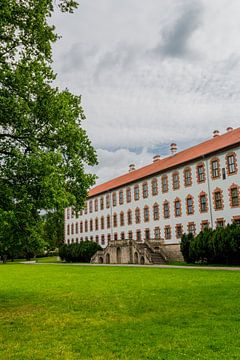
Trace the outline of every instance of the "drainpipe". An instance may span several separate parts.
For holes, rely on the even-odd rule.
[[[212,204],[212,200],[210,188],[210,184],[209,175],[210,177],[209,171],[208,162],[204,155],[203,158],[205,161],[206,168],[207,180],[208,193],[209,201],[210,218],[211,223],[211,227],[213,230],[213,221]]]
[[[113,226],[112,211],[112,192],[110,192],[112,191],[108,192],[110,197],[110,220],[111,236],[111,241],[113,241]]]

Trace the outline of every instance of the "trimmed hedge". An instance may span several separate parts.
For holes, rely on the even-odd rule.
[[[89,263],[91,259],[91,258],[98,250],[102,250],[101,246],[94,242],[90,241],[83,241],[79,243],[66,244],[62,245],[59,249],[59,255],[61,259],[62,260],[68,262],[78,262]]]
[[[189,263],[200,262],[210,263],[215,264],[240,264],[240,226],[235,224],[231,224],[223,228],[218,228],[214,230],[210,229],[206,229],[202,231],[195,237],[191,234],[184,234],[181,239],[180,248],[185,261]]]

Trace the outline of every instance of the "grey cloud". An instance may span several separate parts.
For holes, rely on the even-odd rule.
[[[160,55],[172,57],[176,57],[180,58],[184,57],[191,52],[189,48],[189,41],[194,31],[200,27],[203,11],[203,7],[198,3],[192,2],[189,7],[185,7],[181,15],[176,19],[174,23],[169,26],[164,28],[161,32],[161,41],[153,51],[153,53]]]
[[[64,55],[62,61],[62,65],[61,70],[63,73],[67,73],[75,71],[77,71],[80,69],[85,67],[88,63],[89,59],[94,59],[94,58],[97,54],[97,48],[93,46],[79,42],[78,43],[74,43],[70,48]]]

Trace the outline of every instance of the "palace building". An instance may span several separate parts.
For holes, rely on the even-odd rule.
[[[228,127],[226,133],[220,135],[219,131],[215,130],[212,138],[202,143],[179,152],[175,143],[171,144],[169,156],[162,158],[158,155],[154,156],[152,164],[136,169],[132,163],[129,167],[129,172],[95,187],[91,189],[83,211],[76,215],[71,208],[65,209],[65,243],[79,242],[86,240],[96,241],[104,248],[111,248],[110,252],[103,251],[100,262],[111,262],[109,257],[111,253],[114,262],[121,262],[119,256],[113,254],[113,248],[117,248],[118,244],[127,245],[126,241],[138,244],[154,244],[158,241],[160,248],[164,250],[164,257],[167,258],[179,252],[179,244],[182,234],[190,232],[196,234],[206,227],[216,228],[234,222],[240,222],[240,128],[234,129]],[[134,245],[135,257],[125,262],[138,262],[140,254],[148,255],[146,248],[140,248]],[[150,254],[148,258],[142,256],[142,262],[151,263]],[[107,260],[103,258],[108,255]]]

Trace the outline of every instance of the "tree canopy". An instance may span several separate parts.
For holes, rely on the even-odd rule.
[[[50,211],[62,209],[67,206],[72,205],[79,209],[83,206],[89,187],[93,185],[95,180],[94,175],[85,173],[84,166],[97,164],[96,154],[86,133],[81,125],[85,117],[81,103],[81,97],[74,95],[67,89],[60,91],[53,83],[56,77],[52,69],[52,45],[58,38],[54,26],[49,24],[49,19],[58,4],[62,12],[72,12],[77,6],[77,2],[70,0],[62,0],[57,3],[53,0],[1,0],[0,7],[0,241],[6,249],[11,242],[20,246],[27,243],[33,244],[41,232],[41,210]]]

